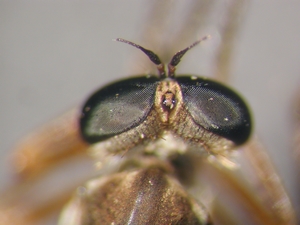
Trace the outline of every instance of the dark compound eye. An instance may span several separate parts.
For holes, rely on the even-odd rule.
[[[154,77],[138,77],[136,78],[132,78],[116,82],[101,89],[92,95],[85,104],[82,111],[82,115],[80,121],[80,125],[83,138],[90,143],[94,143],[108,138],[124,132],[135,127],[144,121],[152,107],[154,102],[155,91],[158,83],[158,78]]]
[[[176,79],[181,87],[183,98],[183,100],[187,110],[197,124],[203,127],[207,130],[233,141],[236,145],[244,143],[249,138],[251,131],[251,118],[248,108],[240,96],[233,91],[223,85],[213,81],[196,77],[177,77]]]
[[[80,123],[81,132],[84,139],[90,143],[95,143],[120,134],[118,143],[122,142],[125,146],[114,147],[114,151],[122,147],[125,149],[141,143],[145,137],[154,139],[160,137],[167,130],[186,139],[197,142],[213,152],[218,152],[217,148],[223,149],[224,145],[231,148],[235,145],[243,144],[249,138],[251,131],[251,119],[248,107],[244,102],[241,97],[229,88],[217,82],[197,77],[176,77],[175,72],[176,66],[184,54],[202,41],[208,38],[207,36],[198,40],[188,47],[176,53],[171,60],[168,66],[168,74],[165,73],[164,66],[156,54],[149,50],[129,41],[122,39],[115,40],[129,44],[143,51],[157,67],[159,73],[159,77],[139,77],[123,80],[109,85],[99,90],[90,97],[83,108]],[[148,118],[152,109],[156,111],[152,114],[155,118]],[[182,102],[177,102],[182,97]],[[167,109],[165,105],[170,105]],[[130,130],[131,132],[125,133]]]

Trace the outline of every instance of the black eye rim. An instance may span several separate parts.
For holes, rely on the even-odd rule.
[[[182,88],[182,83],[186,83],[194,85],[197,83],[206,84],[210,88],[214,89],[215,91],[222,92],[226,95],[229,96],[239,102],[243,106],[241,106],[244,116],[244,122],[241,126],[230,129],[225,130],[221,129],[215,129],[212,127],[206,130],[223,137],[233,141],[236,145],[240,145],[246,142],[249,138],[252,132],[252,124],[251,113],[248,106],[240,95],[235,91],[223,84],[213,80],[202,77],[191,75],[180,75],[175,78],[166,78],[177,81]],[[165,79],[154,76],[137,76],[126,79],[121,79],[116,82],[111,83],[99,89],[92,94],[88,99],[84,105],[82,109],[80,121],[80,132],[83,139],[89,143],[93,144],[107,139],[111,137],[122,133],[134,128],[140,124],[142,120],[145,120],[149,112],[144,115],[142,119],[123,130],[113,133],[107,135],[97,136],[91,136],[87,134],[84,127],[86,123],[87,114],[88,114],[87,108],[93,107],[93,101],[102,101],[98,99],[94,100],[95,96],[97,97],[97,93],[101,92],[104,96],[103,99],[107,93],[111,95],[111,88],[119,88],[119,86],[129,85],[133,82],[135,86],[137,82],[145,83],[145,82],[150,84],[157,83]],[[201,126],[198,122],[194,120],[195,123]],[[153,106],[153,102],[151,106]]]
[[[242,96],[236,91],[220,82],[210,79],[193,75],[186,75],[182,74],[175,77],[181,88],[183,83],[190,83],[194,84],[198,83],[204,87],[204,88],[208,88],[216,91],[223,94],[231,99],[239,105],[243,118],[239,127],[232,127],[226,130],[222,129],[216,129],[212,127],[207,130],[215,134],[219,135],[232,141],[237,145],[241,145],[245,143],[250,137],[252,133],[253,127],[252,114],[250,109],[248,105]],[[201,126],[198,122],[194,120],[194,122]],[[184,94],[182,89],[182,94],[184,99]]]
[[[91,108],[95,106],[95,102],[100,102],[104,100],[108,96],[110,96],[116,92],[124,87],[130,87],[130,86],[134,87],[140,83],[145,85],[146,84],[157,85],[159,81],[159,77],[152,75],[146,75],[141,76],[136,76],[125,79],[121,79],[117,81],[108,84],[93,92],[85,102],[82,108],[80,118],[79,120],[80,134],[84,141],[88,143],[92,144],[103,141],[109,138],[127,131],[137,126],[149,115],[150,108],[147,113],[138,121],[127,128],[118,132],[113,133],[105,135],[101,135],[101,137],[94,135],[89,135],[87,131],[88,128],[86,127],[89,119],[89,115]],[[151,109],[155,101],[152,101]],[[99,99],[99,94],[103,95]],[[155,88],[153,95],[155,95]]]

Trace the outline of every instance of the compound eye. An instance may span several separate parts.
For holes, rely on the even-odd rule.
[[[239,95],[227,87],[219,83],[209,80],[201,78],[182,77],[178,77],[177,80],[181,88],[183,96],[183,100],[187,110],[193,118],[194,122],[201,126],[205,129],[232,141],[237,145],[242,144],[249,138],[251,131],[251,119],[248,107]]]
[[[124,80],[111,84],[101,89],[95,93],[88,99],[83,108],[80,123],[81,132],[83,137],[87,142],[92,143],[104,140],[115,135],[122,133],[137,126],[143,122],[149,113],[153,105],[156,87],[158,82],[158,78],[152,77],[138,77]]]

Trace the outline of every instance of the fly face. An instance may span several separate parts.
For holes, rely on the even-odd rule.
[[[187,144],[188,148],[196,148],[200,154],[215,155],[224,155],[235,146],[242,144],[248,139],[251,131],[251,120],[249,110],[241,97],[229,88],[217,82],[203,78],[192,76],[174,76],[175,68],[186,51],[198,44],[201,40],[174,55],[168,67],[170,72],[166,75],[164,67],[159,58],[152,52],[140,46],[122,39],[118,39],[142,50],[157,65],[159,72],[159,77],[151,76],[135,77],[113,83],[101,89],[92,95],[84,105],[80,121],[80,126],[83,138],[89,143],[106,142],[110,144],[104,149],[112,153],[124,153],[137,146],[145,146],[164,138],[167,134],[174,136]],[[83,193],[72,201],[62,217],[61,224],[70,223],[70,215],[76,215],[73,224],[211,224],[210,218],[203,206],[186,193],[182,185],[175,179],[175,174],[181,169],[173,163],[176,150],[167,154],[166,159],[159,159],[156,154],[138,156],[143,166],[120,172],[107,177],[98,178],[86,184]]]
[[[168,132],[192,145],[196,145],[211,154],[221,153],[231,149],[237,145],[243,144],[249,137],[251,130],[251,120],[249,110],[241,97],[229,88],[217,82],[203,78],[192,76],[174,76],[175,67],[179,61],[178,56],[182,57],[185,52],[195,44],[179,52],[174,56],[169,65],[169,74],[166,76],[161,63],[157,56],[152,61],[157,64],[160,73],[159,77],[152,75],[141,77],[136,77],[116,82],[101,89],[92,95],[84,105],[80,121],[80,125],[83,137],[89,144],[107,140],[114,143],[109,151],[114,152],[124,151],[145,142],[161,138]],[[153,57],[154,53],[147,51],[149,58]],[[135,44],[134,44],[135,47],[142,48]]]

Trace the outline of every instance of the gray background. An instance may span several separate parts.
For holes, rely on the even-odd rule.
[[[139,32],[143,25],[149,1],[129,1],[125,4],[120,2],[102,1],[7,1],[0,0],[0,152],[0,181],[3,185],[8,168],[4,157],[8,155],[16,142],[30,131],[69,109],[82,103],[89,93],[108,82],[130,75],[126,66],[129,56],[137,50],[110,40],[121,37],[138,42]],[[252,107],[255,118],[255,133],[259,135],[268,149],[288,190],[295,200],[297,191],[296,186],[297,177],[294,173],[295,165],[291,141],[293,132],[292,125],[293,104],[300,84],[300,31],[299,27],[300,17],[300,1],[291,1],[257,0],[249,2],[242,28],[236,43],[231,84],[242,93]],[[180,66],[179,71],[209,76],[209,71],[205,67],[205,61],[198,62],[192,55],[186,57]],[[200,48],[192,52],[203,57],[210,48]]]

